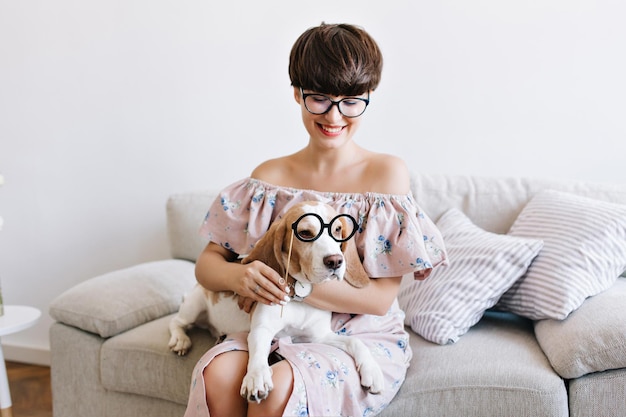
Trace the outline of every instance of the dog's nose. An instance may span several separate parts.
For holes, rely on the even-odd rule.
[[[323,261],[326,266],[330,269],[334,269],[340,268],[343,262],[343,257],[344,256],[336,254],[338,255],[331,255],[324,257]]]

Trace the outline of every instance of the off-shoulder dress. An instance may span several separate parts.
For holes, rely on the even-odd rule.
[[[365,269],[371,278],[380,279],[413,273],[416,278],[424,279],[435,266],[446,262],[445,246],[439,230],[417,204],[411,194],[399,195],[372,193],[345,193],[323,192],[277,186],[252,178],[245,178],[225,188],[210,207],[201,228],[201,232],[207,239],[241,255],[248,253],[274,220],[296,203],[309,200],[322,201],[331,205],[340,213],[351,214],[358,222],[359,228],[354,238]],[[360,338],[370,349],[383,371],[386,387],[384,393],[373,395],[363,389],[353,359],[340,349],[325,345],[312,343],[292,343],[288,337],[273,341],[273,350],[287,360],[292,367],[294,378],[293,392],[285,411],[284,416],[374,416],[387,406],[403,383],[412,353],[408,343],[408,334],[404,328],[404,315],[396,300],[385,316],[332,313],[332,327],[335,332]],[[185,417],[208,416],[202,372],[215,356],[227,351],[247,349],[246,333],[236,333],[226,337],[202,357],[193,371],[189,399]]]

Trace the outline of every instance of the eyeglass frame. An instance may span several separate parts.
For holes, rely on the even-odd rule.
[[[316,115],[321,115],[326,114],[336,105],[338,110],[342,116],[349,118],[355,118],[360,116],[364,113],[368,106],[370,101],[370,93],[368,90],[367,94],[368,94],[367,98],[357,97],[345,97],[339,100],[333,100],[328,96],[324,94],[318,93],[304,93],[303,89],[304,88],[300,87],[301,94],[305,109],[310,113]],[[353,116],[349,116],[343,113],[339,105],[339,104],[347,100],[357,100],[365,102],[365,106],[363,110],[360,114]],[[328,100],[330,104],[327,109],[323,112],[319,113],[312,112],[308,107],[306,103],[306,98],[310,96],[321,96]]]
[[[315,213],[305,213],[299,217],[296,221],[292,223],[291,227],[297,239],[303,242],[313,242],[321,237],[326,228],[330,237],[334,240],[341,243],[350,240],[356,233],[358,229],[358,223],[356,219],[352,216],[346,213],[338,215],[331,219],[329,223],[324,223],[323,218],[319,215]],[[300,236],[297,229],[299,222],[308,216],[313,216],[317,218],[321,226],[319,231],[317,235],[310,239],[306,239]],[[342,217],[347,217],[352,221],[353,225],[353,229],[351,233],[345,238],[338,239],[333,235],[330,227],[336,220]]]

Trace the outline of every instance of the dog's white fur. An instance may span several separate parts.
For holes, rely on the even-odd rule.
[[[303,302],[290,301],[285,307],[279,305],[269,306],[258,302],[250,315],[239,309],[236,295],[228,292],[213,293],[197,285],[185,299],[178,313],[170,322],[171,337],[169,344],[171,350],[181,355],[185,355],[191,346],[191,341],[184,331],[194,325],[200,325],[204,320],[214,336],[249,330],[248,340],[249,356],[247,372],[243,380],[240,393],[246,400],[259,402],[267,397],[273,387],[271,370],[268,361],[272,338],[291,335],[293,342],[312,342],[323,343],[343,349],[354,358],[361,380],[361,385],[373,393],[380,393],[384,388],[384,379],[381,369],[364,343],[356,338],[334,333],[331,329],[331,313],[311,306]],[[326,231],[314,242],[303,242],[291,236],[291,224],[305,213],[317,213],[327,223],[338,214],[329,205],[318,202],[302,202],[290,208],[281,219],[274,222],[268,231],[242,262],[249,263],[255,260],[262,260],[284,277],[290,241],[293,245],[288,275],[304,283],[317,284],[333,279],[344,279],[357,288],[365,286],[370,281],[361,265],[353,239],[340,243],[331,238]],[[342,233],[349,233],[348,228],[344,223]],[[312,234],[317,234],[318,227],[311,224],[306,227],[316,227]]]

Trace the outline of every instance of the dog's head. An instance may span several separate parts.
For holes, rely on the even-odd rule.
[[[369,278],[364,270],[353,239],[340,242],[332,238],[330,233],[341,240],[346,239],[353,229],[353,225],[348,223],[345,217],[340,217],[333,222],[331,227],[320,232],[321,224],[316,216],[306,216],[298,222],[298,230],[301,236],[308,237],[320,236],[316,240],[302,241],[295,236],[292,225],[304,215],[309,213],[313,213],[320,217],[325,224],[329,224],[338,214],[332,207],[324,203],[313,201],[299,203],[291,207],[282,217],[273,223],[266,234],[260,239],[247,257],[243,259],[242,263],[248,263],[254,260],[260,260],[277,271],[280,275],[284,277],[290,246],[291,252],[289,268],[289,275],[299,281],[315,284],[331,279],[344,279],[352,285],[358,288],[363,287],[369,283]]]

